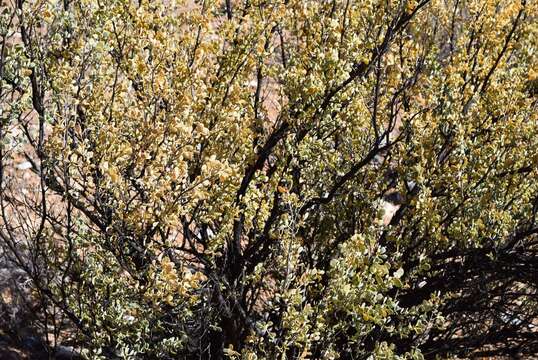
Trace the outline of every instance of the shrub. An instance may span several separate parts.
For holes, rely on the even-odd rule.
[[[347,1],[341,0],[236,1],[20,0],[2,6],[1,117],[1,247],[11,262],[26,272],[40,310],[40,326],[50,348],[74,335],[75,345],[86,358],[195,358],[296,359],[417,358],[454,355],[529,354],[536,351],[538,236],[538,125],[536,107],[537,2],[458,0]]]

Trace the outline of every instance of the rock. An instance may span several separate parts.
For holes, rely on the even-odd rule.
[[[27,336],[21,339],[21,343],[24,348],[29,350],[33,352],[35,351],[38,352],[42,352],[42,351],[46,352],[46,348],[40,338],[39,338],[35,336]]]
[[[32,168],[32,164],[28,161],[24,161],[26,162],[22,162],[18,164],[17,164],[16,168],[19,170],[25,170],[30,169]]]
[[[74,349],[70,346],[57,346],[54,355],[54,359],[59,360],[71,360],[80,359],[80,357]]]
[[[3,349],[0,345],[0,359],[5,360],[22,360],[23,358],[16,352],[11,350],[5,349]]]

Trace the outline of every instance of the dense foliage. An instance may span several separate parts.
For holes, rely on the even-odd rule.
[[[87,359],[198,358],[292,359],[429,358],[454,355],[529,354],[538,351],[538,112],[538,2],[521,0],[247,0],[240,1],[16,0],[2,2],[1,14],[0,246],[11,263],[23,270],[30,281],[37,322],[51,352],[57,343],[72,343]]]

